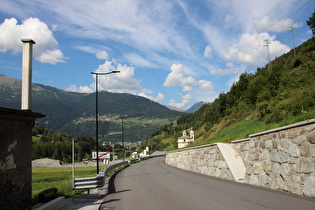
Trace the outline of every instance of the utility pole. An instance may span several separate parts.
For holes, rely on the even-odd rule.
[[[270,58],[269,45],[271,42],[270,41],[266,39],[267,40],[264,40],[265,43],[264,48],[265,46],[267,50],[267,54],[268,66],[268,70],[271,66],[271,62]]]
[[[296,29],[292,26],[290,26],[290,30],[292,33],[292,43],[294,52],[294,56],[296,56],[295,46],[294,39],[294,29]]]

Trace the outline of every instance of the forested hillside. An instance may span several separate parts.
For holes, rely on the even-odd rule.
[[[153,133],[142,146],[143,147],[147,145],[154,150],[169,149],[173,149],[177,148],[177,139],[181,134],[183,129],[187,129],[193,127],[197,141],[196,144],[210,143],[214,141],[223,141],[218,138],[214,138],[223,130],[234,126],[234,133],[238,132],[246,127],[252,132],[258,132],[264,129],[288,124],[313,118],[315,118],[315,38],[313,37],[295,49],[297,54],[295,56],[293,50],[274,60],[264,68],[258,68],[255,73],[244,73],[240,75],[239,81],[232,85],[229,92],[220,94],[218,98],[212,103],[203,105],[199,110],[191,114],[184,115],[177,120],[177,124],[171,124]],[[245,131],[234,138],[245,138],[249,133]],[[233,135],[231,135],[229,140],[233,140]],[[244,125],[243,127],[238,125]]]
[[[32,136],[33,140],[32,145],[32,159],[45,158],[50,158],[62,161],[69,164],[72,160],[72,139],[74,139],[75,147],[75,161],[81,162],[83,158],[90,159],[91,161],[92,152],[96,150],[95,140],[93,137],[85,135],[74,137],[74,138],[69,135],[64,133],[56,132],[52,130],[41,126],[35,125],[32,130]],[[116,155],[122,158],[122,146],[119,144],[112,145],[99,143],[99,151],[108,151],[112,152],[114,148]],[[128,152],[137,150],[135,148],[129,148]]]
[[[143,141],[152,132],[164,125],[174,121],[184,113],[182,112],[171,110],[160,104],[143,97],[124,93],[113,93],[105,91],[99,91],[99,127],[100,141],[113,142],[117,142],[121,141],[121,132],[122,122],[121,117],[124,117],[124,124],[126,140],[130,142]],[[32,102],[32,111],[42,113],[47,117],[36,120],[37,124],[51,129],[58,132],[66,133],[72,136],[86,135],[95,136],[95,93],[87,94],[64,91],[57,88],[46,86],[39,84],[33,83]],[[21,80],[8,77],[4,75],[0,75],[0,106],[3,107],[19,109],[21,96]]]

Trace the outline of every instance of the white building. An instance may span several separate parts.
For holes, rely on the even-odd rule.
[[[193,142],[194,142],[194,131],[191,129],[189,133],[189,136],[187,136],[187,134],[186,130],[183,131],[183,135],[182,136],[178,138],[178,148],[182,148],[186,147],[189,144]]]

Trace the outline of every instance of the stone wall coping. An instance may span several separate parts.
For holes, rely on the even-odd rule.
[[[198,146],[194,147],[186,148],[178,150],[170,151],[168,153],[182,152],[183,151],[189,150],[193,150],[202,148],[215,146],[218,144],[216,143],[212,143],[214,144],[210,144]]]
[[[304,121],[289,125],[281,127],[274,129],[269,130],[262,132],[254,134],[249,135],[250,138],[259,136],[271,133],[278,132],[280,131],[289,129],[297,127],[304,126],[306,125],[315,123],[315,119],[309,119],[311,120]]]
[[[250,141],[250,138],[243,138],[245,139],[234,140],[230,142],[232,143],[236,144],[234,143],[239,143],[247,141]]]

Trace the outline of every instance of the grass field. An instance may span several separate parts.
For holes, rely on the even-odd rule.
[[[250,134],[252,134],[264,131],[275,128],[280,127],[280,125],[278,124],[267,124],[261,121],[257,120],[243,120],[239,122],[238,122],[219,131],[207,139],[203,141],[197,141],[188,146],[189,147],[199,146],[209,144],[220,142],[227,143],[232,142],[230,141],[246,138],[248,138]]]
[[[72,167],[33,167],[32,170],[32,203],[35,204],[38,202],[38,194],[42,191],[46,189],[54,187],[58,189],[58,195],[69,197],[81,193],[85,190],[72,190]],[[75,167],[75,178],[90,177],[96,176],[95,165],[90,167]]]

